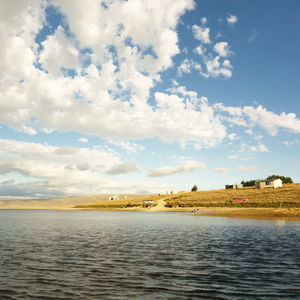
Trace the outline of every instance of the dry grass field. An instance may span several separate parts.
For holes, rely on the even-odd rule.
[[[75,208],[88,209],[119,209],[142,208],[145,200],[152,200],[154,206],[157,205],[158,200],[164,200],[165,207],[170,209],[183,208],[208,207],[229,207],[260,208],[276,208],[281,207],[283,208],[300,207],[300,184],[289,184],[277,189],[269,188],[262,189],[246,188],[231,190],[216,190],[192,192],[170,195],[149,195],[126,199],[109,201],[109,200],[87,203],[75,206]],[[231,201],[235,197],[243,197],[248,198],[248,201],[243,203],[235,203]]]
[[[143,207],[144,203],[144,201],[148,200],[152,200],[154,206],[157,205],[157,201],[162,198],[162,196],[154,195],[144,195],[146,196],[131,197],[127,199],[113,200],[107,200],[89,203],[82,204],[75,206],[75,208],[88,209],[119,209],[126,208],[139,207]]]
[[[296,184],[291,184],[283,185],[283,187],[275,189],[271,188],[258,189],[252,188],[245,188],[230,190],[216,190],[192,192],[180,195],[166,200],[166,206],[169,207],[281,207],[300,207],[300,183]],[[234,198],[232,197],[243,197],[248,198],[248,201],[243,203],[234,203],[230,201]]]
[[[47,199],[25,200],[0,200],[0,209],[69,209],[77,205],[83,204],[91,202],[95,202],[99,203],[108,199],[113,194],[100,194],[96,195],[78,196]],[[134,194],[129,196],[132,198],[141,196],[137,194]],[[121,194],[118,196],[122,199],[125,195]]]
[[[108,200],[110,195],[96,195],[72,197],[61,198],[40,200],[12,200],[0,201],[0,209],[70,209],[121,210],[149,210],[145,207],[144,200],[153,200],[153,206],[163,211],[192,211],[195,207],[202,208],[267,208],[300,208],[300,183],[297,184],[289,184],[277,189],[269,188],[261,189],[249,188],[245,188],[233,190],[224,190],[226,189],[193,192],[189,192],[171,195],[128,195],[128,199],[124,199],[124,195],[120,195],[121,200]],[[246,197],[249,201],[242,203],[235,203],[231,202],[233,197]],[[157,205],[159,203],[162,205]]]

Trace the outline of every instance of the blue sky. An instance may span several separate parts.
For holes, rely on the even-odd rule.
[[[300,3],[296,0],[282,1],[219,0],[200,1],[184,0],[146,1],[50,0],[13,2],[7,0],[0,3],[0,158],[0,199],[23,199],[105,193],[157,193],[169,190],[190,190],[195,183],[202,190],[223,188],[225,184],[266,177],[274,173],[291,177],[296,182],[300,182],[299,168],[300,128],[299,80],[300,24]]]

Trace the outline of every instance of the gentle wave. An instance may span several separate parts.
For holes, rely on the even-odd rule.
[[[0,299],[200,299],[281,299],[285,298],[294,299],[300,296],[300,258],[299,245],[294,244],[300,240],[299,223],[289,223],[279,226],[273,221],[266,222],[223,218],[193,217],[183,214],[98,212],[19,211],[0,211]]]

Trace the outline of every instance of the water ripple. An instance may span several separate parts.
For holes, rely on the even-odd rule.
[[[19,211],[0,211],[0,299],[164,299],[293,299],[300,298],[300,258],[299,246],[294,243],[300,240],[299,223],[288,223],[283,226],[277,226],[275,222],[246,221],[223,218],[193,217],[177,214],[162,214],[95,212]]]

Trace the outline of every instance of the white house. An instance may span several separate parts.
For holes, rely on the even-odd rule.
[[[274,188],[282,187],[282,180],[281,179],[277,179],[273,181],[274,185]]]
[[[119,195],[112,195],[114,196],[110,196],[109,199],[110,200],[119,200]]]
[[[274,180],[268,180],[256,182],[255,185],[256,188],[277,188],[282,187],[282,180],[280,179],[276,179]]]
[[[177,194],[178,192],[173,190],[170,190],[166,191],[166,194]]]

